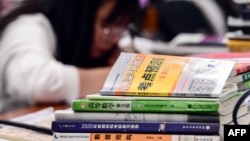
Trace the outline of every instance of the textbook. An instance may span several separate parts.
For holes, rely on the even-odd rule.
[[[225,98],[220,99],[220,105],[219,114],[221,115],[225,115],[232,112],[235,105],[240,98],[245,92],[246,91],[241,91],[237,92],[228,94],[229,95]]]
[[[177,99],[173,100],[174,99],[164,100],[156,100],[158,101],[152,100],[124,100],[120,101],[116,100],[90,100],[86,98],[84,99],[79,99],[73,100],[71,105],[72,109],[73,110],[77,112],[92,112],[90,111],[99,112],[148,112],[169,113],[217,113],[219,109],[219,102],[217,101],[205,100],[193,100],[190,98]]]
[[[128,133],[65,133],[55,132],[53,135],[53,141],[70,141],[68,140],[77,141],[124,141],[221,141],[222,136],[221,138],[219,135],[193,135],[173,134],[148,134]]]
[[[155,133],[182,134],[186,134],[207,135],[218,135],[219,133],[220,124],[218,123],[212,123],[190,122],[155,122],[135,121],[52,121],[51,131],[55,132],[82,133],[134,133]]]
[[[248,103],[244,103],[239,109],[237,116],[238,119],[240,119],[245,116],[249,115],[248,118],[250,115],[248,110],[250,107],[249,108],[250,103],[248,101]],[[225,113],[220,115],[220,124],[224,125],[225,124],[231,124],[233,122],[232,115],[233,114],[232,111],[231,112]],[[246,121],[249,125],[250,121],[250,118],[246,120],[245,118],[245,121],[241,121],[241,123],[246,123]]]
[[[208,123],[206,122],[215,123],[219,123],[219,115],[217,114],[191,114],[171,113],[143,113],[113,112],[75,112],[70,109],[66,109],[68,110],[57,110],[54,112],[55,118],[55,120],[59,121],[66,120],[80,120],[89,121],[93,120],[102,121],[147,121],[176,122],[203,122]]]
[[[148,54],[124,53],[123,51],[120,55],[113,66],[105,82],[103,88],[98,92],[102,95],[114,95],[155,96],[200,97],[220,97],[221,92],[225,85],[227,79],[232,70],[235,63],[234,61],[223,60],[219,59],[197,58],[193,57],[173,56],[166,55]]]
[[[104,103],[107,102],[106,104],[107,106],[108,101],[117,101],[118,105],[114,105],[114,107],[124,107],[125,110],[125,107],[127,112],[132,110],[128,110],[132,108],[133,107],[126,107],[126,105],[120,106],[121,104],[122,103],[130,101],[145,101],[142,103],[146,103],[145,106],[147,103],[147,101],[155,101],[156,105],[148,105],[147,108],[156,107],[153,109],[149,110],[150,112],[159,110],[160,108],[164,109],[164,107],[162,107],[160,103],[164,101],[178,101],[173,104],[173,106],[181,102],[179,101],[185,101],[182,103],[192,103],[194,100],[194,103],[198,102],[217,103],[218,107],[216,111],[213,111],[221,114],[225,114],[231,112],[234,107],[235,104],[240,97],[245,91],[236,92],[234,91],[230,93],[229,93],[223,97],[219,98],[202,98],[172,97],[156,97],[150,96],[146,97],[138,96],[120,96],[100,95],[99,93],[86,95],[86,98],[90,100],[91,101],[98,101],[97,104],[100,101]],[[75,111],[84,111],[85,106],[86,104],[81,105],[81,99],[77,100],[74,100],[79,102],[76,105],[78,110]],[[97,109],[103,109],[102,112],[112,111],[106,106],[97,106],[101,108],[95,109],[95,111],[101,111]],[[200,111],[206,110],[206,108],[207,107],[200,107]],[[187,111],[182,111],[182,113],[191,113],[190,110],[185,110]],[[181,111],[177,109],[175,113],[180,113]],[[231,84],[235,87],[238,87],[235,85],[237,84]],[[167,107],[168,108],[172,108],[172,104],[171,106]],[[175,110],[173,107],[172,111],[175,112]],[[196,112],[198,114],[199,113],[203,113],[201,112]],[[74,111],[74,106],[72,106],[72,107]],[[211,108],[209,105],[207,108]],[[143,108],[141,105],[138,106]],[[122,113],[123,111],[122,110],[120,109]],[[237,88],[233,89],[237,90]],[[131,104],[127,104],[127,106],[129,105]],[[210,111],[210,113],[214,113],[212,112]],[[166,113],[170,113],[172,112],[168,112]],[[206,104],[202,105],[205,106],[205,105]],[[196,113],[194,112],[192,112],[192,113]],[[201,109],[204,108],[205,108],[205,109]]]
[[[245,81],[237,83],[238,91],[242,91],[250,89],[250,80],[246,80],[248,81]]]
[[[247,72],[234,76],[228,77],[227,82],[235,82],[233,83],[243,82],[249,80],[250,80],[250,71],[247,71]]]
[[[250,60],[249,55],[250,57],[250,52],[226,52],[222,53],[213,53],[193,54],[188,56],[192,57],[209,58],[219,59],[230,60],[235,61],[235,64],[232,71],[229,76],[235,76],[244,73],[248,71],[250,71]]]
[[[229,39],[227,43],[227,47],[229,48],[231,52],[248,52],[250,50],[249,45],[250,47],[249,38],[248,40],[246,39],[231,39],[233,38]]]

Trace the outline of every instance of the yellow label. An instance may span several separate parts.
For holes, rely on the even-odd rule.
[[[182,58],[174,56],[151,55],[150,54],[144,55],[146,54],[137,54],[133,61],[130,63],[125,73],[119,86],[121,86],[115,91],[118,95],[123,92],[127,92],[127,95],[130,95],[130,92],[135,92],[139,95],[147,95],[150,93],[151,97],[152,95],[159,96],[159,92],[163,94],[160,96],[166,96],[170,93],[166,93],[166,92],[170,92],[171,93],[173,89],[178,81],[178,79],[181,74],[186,66],[189,59],[184,57]],[[148,93],[143,93],[146,92]]]

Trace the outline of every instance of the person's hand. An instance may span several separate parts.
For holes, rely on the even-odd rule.
[[[108,61],[108,65],[113,65],[119,56],[121,52],[126,52],[135,53],[136,51],[131,47],[122,47],[124,48],[116,47],[118,48],[114,49],[112,56],[110,57]]]
[[[117,48],[115,48],[113,52],[108,61],[108,65],[111,66],[113,65],[119,56],[122,51],[118,46]]]
[[[84,97],[88,94],[90,94],[97,93],[103,86],[107,76],[111,68],[109,67],[101,67],[103,68],[86,69],[80,69],[79,67],[78,71],[80,76],[80,97]]]

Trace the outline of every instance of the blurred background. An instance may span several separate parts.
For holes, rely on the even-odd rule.
[[[124,48],[133,48],[136,52],[171,54],[183,55],[195,53],[219,52],[242,51],[249,51],[250,49],[246,48],[235,49],[235,45],[230,44],[229,40],[232,41],[236,41],[236,39],[243,38],[250,41],[250,37],[248,40],[248,34],[250,34],[250,0],[140,0],[141,10],[137,17],[137,24],[129,26],[130,36],[128,37],[124,36],[119,43],[120,46]],[[21,0],[0,0],[0,18],[7,14],[11,10],[16,8]],[[195,48],[188,51],[182,48],[176,48],[176,46],[185,46],[188,45]],[[200,45],[207,46],[202,48]],[[197,50],[192,53],[191,50]]]

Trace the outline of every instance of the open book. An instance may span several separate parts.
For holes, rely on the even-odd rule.
[[[220,97],[221,93],[232,70],[235,63],[234,61],[224,60],[219,59],[197,58],[193,57],[171,56],[167,55],[147,54],[125,53],[121,53],[121,54],[114,65],[109,74],[103,87],[99,92],[102,95],[126,95],[149,96],[172,96],[195,97]]]

